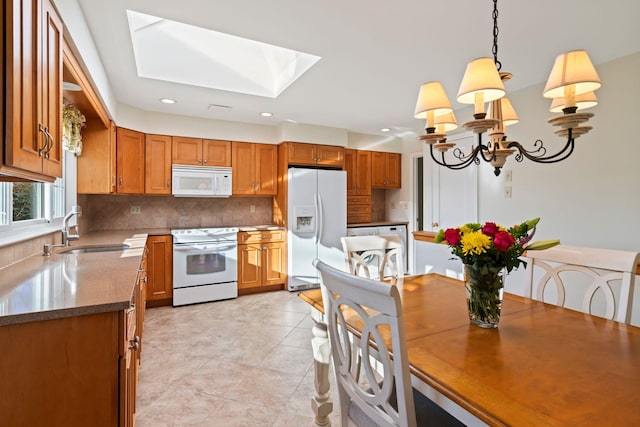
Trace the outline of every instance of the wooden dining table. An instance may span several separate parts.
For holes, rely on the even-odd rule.
[[[495,329],[483,329],[469,323],[466,304],[466,293],[463,281],[435,274],[401,277],[396,284],[401,292],[409,363],[415,386],[433,391],[458,406],[477,421],[477,425],[507,426],[640,426],[640,328],[505,293],[499,326]],[[328,426],[332,403],[329,398],[328,342],[322,316],[315,316],[314,349],[316,388],[312,403],[316,416],[315,425]],[[319,315],[324,312],[320,289],[300,292],[300,297],[312,306],[312,311]],[[358,328],[355,322],[351,327],[357,335]]]

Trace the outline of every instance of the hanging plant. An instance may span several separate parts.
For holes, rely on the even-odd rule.
[[[82,143],[81,130],[84,126],[86,121],[85,116],[70,102],[65,99],[64,101],[63,116],[63,148],[74,153],[78,157],[82,151]]]

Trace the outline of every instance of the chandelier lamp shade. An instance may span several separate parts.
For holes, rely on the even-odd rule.
[[[438,165],[456,170],[484,161],[494,166],[494,174],[498,176],[507,159],[512,155],[520,163],[524,158],[539,163],[555,163],[566,159],[573,153],[576,139],[593,128],[584,125],[594,114],[582,110],[598,105],[594,91],[601,87],[601,81],[586,51],[578,50],[567,52],[557,57],[543,91],[543,97],[552,99],[550,111],[558,114],[547,121],[558,128],[555,133],[566,140],[564,147],[552,154],[548,154],[542,140],[536,140],[531,149],[527,149],[517,141],[509,141],[505,131],[505,127],[518,123],[518,117],[506,94],[504,83],[512,77],[511,73],[501,72],[501,64],[497,57],[498,47],[497,0],[493,0],[493,57],[476,58],[468,64],[456,98],[459,103],[474,105],[474,119],[461,125],[478,135],[477,144],[472,147],[470,153],[465,153],[453,143],[447,142],[446,133],[458,127],[450,102],[440,82],[434,80],[420,86],[414,117],[426,120],[425,134],[417,137],[430,146],[431,157]],[[483,144],[482,135],[489,132],[489,141]],[[485,112],[485,103],[489,103],[488,112]],[[453,148],[452,155],[444,155]]]

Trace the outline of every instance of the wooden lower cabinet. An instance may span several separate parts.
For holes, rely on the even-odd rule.
[[[371,196],[347,196],[347,224],[360,223],[366,223],[371,222]]]
[[[238,288],[239,294],[273,290],[283,289],[286,278],[286,255],[285,234],[284,230],[271,230],[267,231],[238,232]]]
[[[148,252],[146,260],[147,271],[146,302],[148,307],[153,307],[165,305],[172,305],[173,293],[173,248],[171,235],[160,235],[158,236],[148,236],[146,244],[146,248]]]
[[[2,350],[2,362],[0,366],[0,412],[2,416],[2,425],[25,426],[133,426],[135,419],[135,396],[138,368],[139,337],[137,305],[140,291],[136,285],[131,307],[125,310],[83,315],[4,326],[0,327],[0,342],[7,343]]]

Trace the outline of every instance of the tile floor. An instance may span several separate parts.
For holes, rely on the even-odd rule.
[[[137,395],[137,413],[136,422],[138,427],[184,426],[239,427],[280,426],[287,427],[310,426],[314,420],[309,400],[313,394],[313,376],[311,340],[313,322],[309,314],[309,306],[292,293],[281,291],[240,297],[236,299],[174,308],[170,307],[153,308],[146,311],[143,348]],[[331,418],[333,426],[340,426],[335,391],[333,387],[334,411]]]

